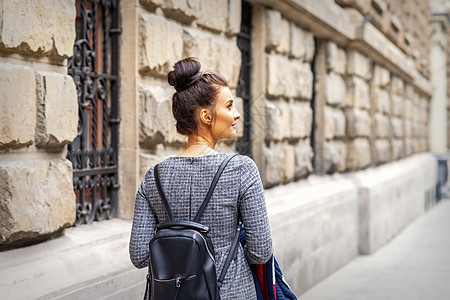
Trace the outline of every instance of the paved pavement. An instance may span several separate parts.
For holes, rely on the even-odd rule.
[[[303,300],[325,300],[329,299],[338,300],[363,300],[382,299],[433,300],[450,299],[450,199],[444,199],[433,208],[410,224],[385,246],[370,256],[360,256],[313,287],[299,298]]]

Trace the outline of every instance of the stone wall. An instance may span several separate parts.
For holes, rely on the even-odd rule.
[[[355,9],[367,18],[369,18],[371,23],[387,37],[398,47],[409,56],[413,58],[416,67],[424,77],[429,78],[430,74],[428,57],[430,50],[430,42],[429,37],[431,32],[429,27],[430,19],[430,6],[429,1],[419,0],[409,0],[405,1],[391,0],[374,0],[370,1],[364,0],[335,0],[335,2],[345,9]]]
[[[73,0],[53,1],[4,0],[0,4],[0,107],[1,115],[0,128],[0,250],[39,241],[61,232],[64,228],[73,224],[75,217],[75,196],[72,185],[72,165],[66,158],[66,144],[71,143],[77,134],[78,114],[78,105],[75,85],[71,77],[67,75],[67,58],[72,55],[73,42],[75,38],[75,4]]]
[[[311,69],[311,63],[314,53],[314,38],[312,33],[285,19],[278,10],[266,9],[266,37],[265,54],[267,66],[267,84],[264,92],[266,121],[265,142],[263,149],[265,172],[264,185],[269,187],[306,177],[312,170],[311,160],[312,156],[312,151],[309,138],[311,134],[312,118],[311,102],[313,86],[313,75]]]

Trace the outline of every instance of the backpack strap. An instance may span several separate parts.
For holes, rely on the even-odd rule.
[[[218,288],[220,289],[228,269],[230,265],[232,260],[236,258],[237,254],[237,250],[242,226],[240,221],[238,221],[237,231],[236,232],[229,252],[227,256],[223,267],[218,279]]]
[[[223,171],[228,163],[234,156],[239,155],[237,154],[233,154],[224,159],[224,160],[217,171],[208,191],[206,196],[199,210],[193,220],[193,222],[198,222],[202,215],[211,197],[217,183]]]
[[[166,211],[168,216],[169,221],[173,221],[174,219],[172,211],[168,202],[163,191],[159,178],[159,164],[156,164],[154,170],[154,175],[158,191],[160,195]]]

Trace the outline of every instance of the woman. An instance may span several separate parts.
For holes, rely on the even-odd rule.
[[[176,88],[172,100],[172,108],[176,123],[177,131],[181,134],[188,136],[188,147],[176,156],[167,158],[159,164],[160,181],[176,220],[192,220],[200,206],[219,166],[227,154],[217,152],[213,149],[219,140],[237,138],[236,125],[240,115],[234,106],[234,100],[225,80],[216,74],[204,74],[200,72],[201,64],[192,57],[176,62],[173,71],[168,73],[168,83]],[[262,264],[268,261],[272,254],[272,244],[261,179],[256,165],[252,159],[246,156],[239,155],[230,160],[220,178],[209,203],[199,223],[209,226],[215,252],[216,272],[220,274],[236,231],[236,226],[239,215],[246,231],[246,243],[245,248],[239,245],[237,259],[232,261],[220,291],[221,299],[256,299],[255,287],[249,264]],[[137,268],[147,267],[149,258],[149,242],[153,235],[156,222],[165,222],[167,217],[155,183],[152,166],[145,175],[137,191],[134,216],[130,244],[130,256],[133,263]]]

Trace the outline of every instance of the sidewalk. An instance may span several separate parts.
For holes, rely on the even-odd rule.
[[[444,199],[428,212],[421,216],[402,231],[393,240],[373,254],[368,256],[359,256],[344,267],[313,287],[300,297],[303,300],[321,300],[332,299],[336,300],[383,299],[433,300],[450,299],[450,199]]]

